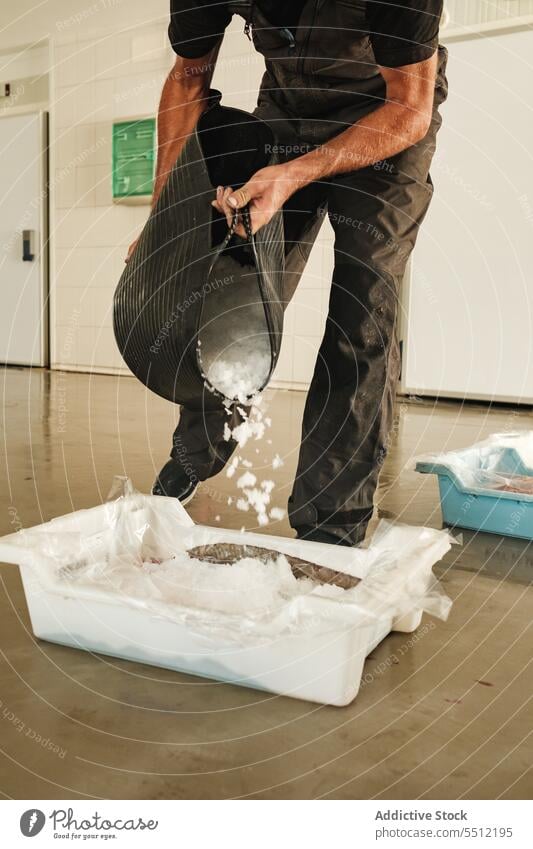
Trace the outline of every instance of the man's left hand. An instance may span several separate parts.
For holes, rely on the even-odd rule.
[[[218,187],[216,199],[211,203],[218,211],[226,216],[229,226],[231,224],[235,211],[249,205],[252,230],[254,234],[268,222],[294,192],[298,187],[290,176],[288,170],[285,165],[274,165],[262,169],[255,173],[251,179],[239,189],[235,191],[230,187]],[[241,220],[235,230],[238,235],[245,237],[245,231]]]

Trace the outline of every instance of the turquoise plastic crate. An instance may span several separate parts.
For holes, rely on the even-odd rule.
[[[428,474],[437,474],[438,480],[443,521],[447,525],[533,540],[533,495],[523,493],[500,491],[490,488],[490,483],[506,476],[519,475],[533,478],[533,468],[526,463],[520,449],[527,445],[530,456],[533,445],[533,432],[519,434],[505,435],[500,438],[506,443],[501,444],[497,435],[487,441],[463,450],[440,455],[435,459],[420,459],[416,464],[416,471]],[[515,447],[511,444],[516,439]]]

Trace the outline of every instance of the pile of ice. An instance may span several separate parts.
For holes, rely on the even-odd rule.
[[[250,614],[278,606],[288,599],[302,592],[309,592],[309,587],[299,587],[286,558],[281,554],[277,559],[264,563],[252,558],[243,559],[230,566],[209,564],[183,556],[154,567],[149,564],[145,567],[151,578],[164,583],[166,600],[173,600],[187,606],[236,614]]]
[[[170,605],[178,605],[198,609],[250,616],[268,611],[282,606],[293,598],[313,592],[317,587],[312,581],[295,578],[286,557],[282,554],[266,563],[254,558],[244,558],[230,566],[207,563],[190,557],[184,552],[178,552],[173,556],[161,562],[152,560],[136,563],[130,558],[118,558],[99,569],[77,570],[76,583],[118,593],[123,597],[145,601],[151,599]]]
[[[236,400],[243,404],[263,388],[268,378],[271,364],[269,355],[263,350],[257,350],[250,345],[234,352],[230,349],[220,358],[213,361],[209,366],[206,373],[207,382],[227,399],[232,401]],[[232,353],[235,353],[235,357],[231,357]]]
[[[272,361],[272,344],[255,263],[246,249],[239,248],[236,252],[224,252],[217,259],[211,273],[210,282],[216,284],[221,275],[227,281],[227,285],[209,287],[204,299],[198,336],[197,359],[208,389],[217,391],[229,400],[244,403],[252,396],[263,389],[269,377]]]

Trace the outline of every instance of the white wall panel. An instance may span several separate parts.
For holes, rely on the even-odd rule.
[[[451,44],[449,68],[450,93],[433,170],[435,196],[414,252],[408,298],[408,316],[403,375],[404,389],[414,394],[533,402],[533,374],[529,366],[533,351],[533,168],[530,142],[533,113],[531,94],[531,58],[533,54],[533,31],[523,31]]]

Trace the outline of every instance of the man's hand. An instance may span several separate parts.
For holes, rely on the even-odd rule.
[[[127,254],[125,258],[125,263],[128,263],[136,247],[140,237],[137,237],[130,245],[128,249]]]
[[[241,188],[235,191],[230,187],[218,187],[216,197],[212,204],[219,212],[225,215],[229,226],[232,222],[235,211],[249,205],[252,229],[253,234],[270,221],[274,214],[281,209],[289,197],[299,188],[299,184],[290,176],[287,166],[283,164],[266,167],[256,172],[248,182]],[[242,237],[246,235],[242,222],[239,222],[235,232]]]

